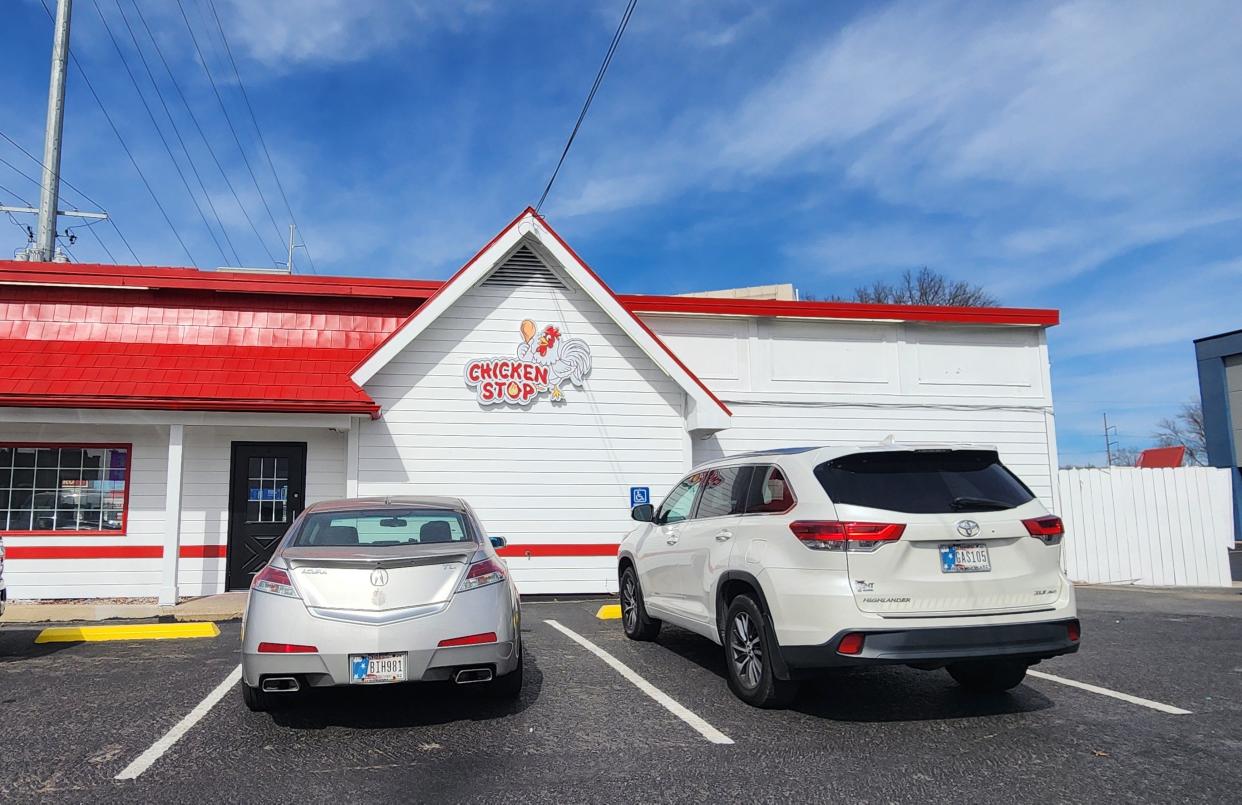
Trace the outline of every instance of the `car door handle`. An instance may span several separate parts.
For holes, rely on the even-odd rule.
[[[666,541],[668,545],[674,545],[678,543],[679,539],[679,535],[675,532],[666,533]]]
[[[716,541],[720,542],[724,542],[728,540],[733,536],[731,531],[727,530],[721,530],[715,534]]]

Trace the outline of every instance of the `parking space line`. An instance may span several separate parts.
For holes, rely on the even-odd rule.
[[[157,741],[122,770],[114,779],[121,780],[135,779],[152,765],[199,721],[232,689],[236,686],[241,677],[242,671],[240,663],[229,675],[184,717]]]
[[[1028,675],[1095,693],[1142,706],[1168,714],[1178,715],[1193,714],[1191,711],[1143,698],[1066,678],[1033,670],[1028,670]]]
[[[689,725],[710,742],[718,744],[734,744],[732,740],[703,719],[680,704],[609,653],[577,633],[554,620],[549,619],[544,622],[561,632],[601,659],[644,693]]]

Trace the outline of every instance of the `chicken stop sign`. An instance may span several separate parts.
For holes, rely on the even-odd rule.
[[[583,339],[566,337],[560,327],[549,324],[540,331],[533,320],[527,319],[522,322],[519,330],[522,338],[513,357],[494,356],[471,360],[464,366],[465,385],[475,390],[477,401],[483,405],[508,404],[521,406],[530,403],[544,392],[554,401],[565,401],[561,385],[566,382],[581,388],[591,370],[591,355],[589,347]]]

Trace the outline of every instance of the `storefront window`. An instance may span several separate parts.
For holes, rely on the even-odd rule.
[[[123,533],[125,526],[126,509],[131,447],[127,445],[38,445],[0,444],[0,510],[0,532],[102,532]]]

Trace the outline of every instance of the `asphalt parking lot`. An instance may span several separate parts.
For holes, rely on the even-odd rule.
[[[427,801],[628,802],[747,800],[759,801],[1148,802],[1235,801],[1242,776],[1242,591],[1197,594],[1088,589],[1080,592],[1083,651],[1036,666],[1045,674],[1146,700],[1134,702],[1040,676],[1008,694],[980,699],[962,693],[945,673],[893,668],[832,677],[808,688],[788,711],[755,711],[728,694],[719,648],[689,633],[667,628],[654,645],[626,641],[617,622],[594,618],[601,601],[529,602],[524,606],[527,676],[521,701],[504,705],[449,686],[409,686],[318,692],[275,714],[250,714],[233,686],[213,707],[203,701],[238,665],[238,623],[223,623],[216,639],[34,645],[35,629],[8,625],[0,631],[0,798],[9,801]],[[142,756],[151,760],[134,779],[114,779]],[[180,723],[180,739],[158,752],[150,748]],[[672,702],[672,711],[642,689],[643,685]],[[598,654],[602,650],[626,670],[622,673]],[[1191,712],[1174,715],[1153,705]]]

